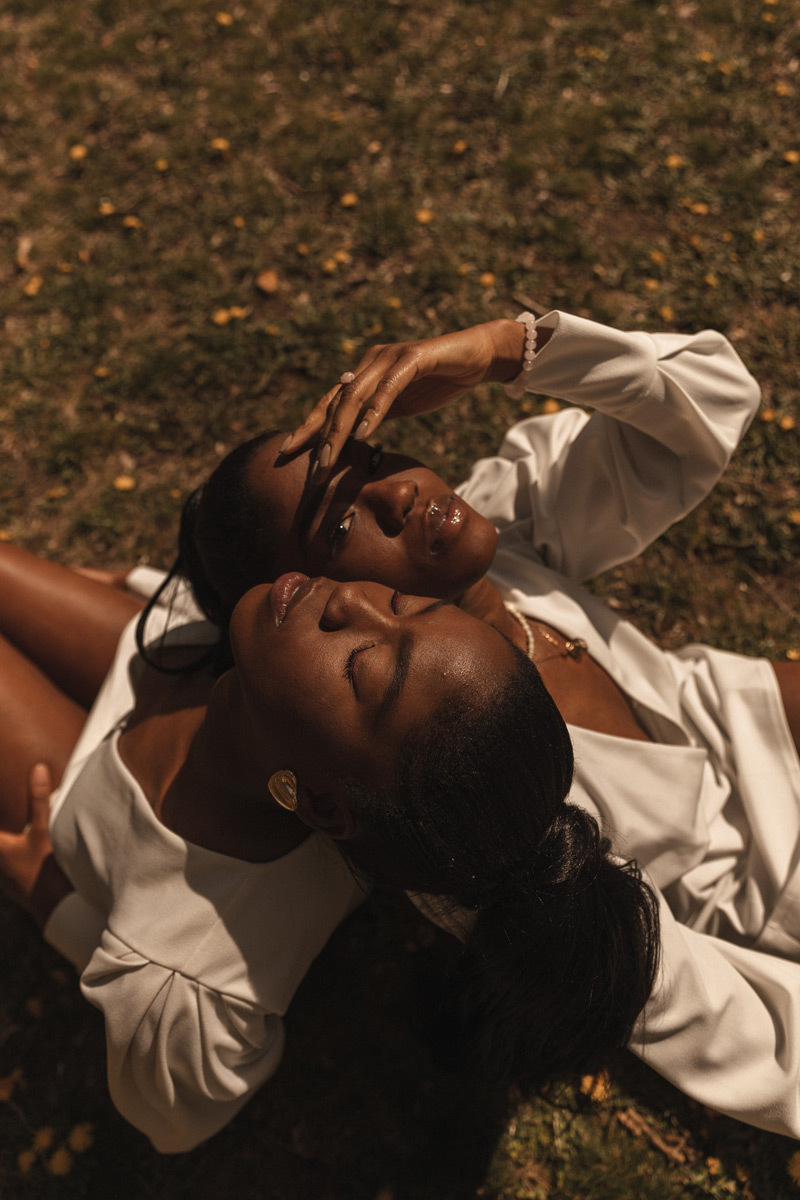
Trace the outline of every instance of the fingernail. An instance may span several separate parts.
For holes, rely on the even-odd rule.
[[[362,440],[366,437],[368,428],[368,422],[365,418],[357,428],[353,436],[355,440]]]
[[[284,454],[288,448],[292,440],[293,434],[289,433],[279,447],[279,454]]]
[[[329,466],[331,455],[331,449],[330,445],[326,443],[321,450],[317,460],[317,468],[324,470]]]

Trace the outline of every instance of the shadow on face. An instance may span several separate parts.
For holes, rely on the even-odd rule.
[[[454,599],[484,575],[494,556],[498,536],[493,525],[458,497],[439,477],[414,459],[384,452],[374,446],[349,440],[327,483],[315,487],[309,480],[313,448],[287,458],[278,453],[283,435],[275,435],[255,452],[247,467],[246,482],[257,511],[263,513],[269,527],[270,559],[267,577],[274,579],[287,570],[298,570],[310,575],[322,574],[341,580],[373,580],[411,594]]]

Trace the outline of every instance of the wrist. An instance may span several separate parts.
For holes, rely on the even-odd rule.
[[[526,332],[525,326],[516,320],[510,319],[500,319],[490,323],[494,349],[492,363],[486,377],[487,382],[507,383],[516,378],[522,369]]]

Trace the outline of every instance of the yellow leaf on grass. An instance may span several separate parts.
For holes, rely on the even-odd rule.
[[[16,1068],[0,1080],[0,1101],[8,1101],[12,1096],[17,1084],[21,1082],[23,1076],[21,1068]],[[7,537],[1,540],[9,540]]]
[[[34,1135],[33,1144],[33,1150],[39,1153],[49,1149],[52,1144],[54,1136],[54,1129],[48,1125],[37,1130]]]
[[[272,294],[278,291],[280,284],[279,276],[274,269],[266,269],[259,274],[256,280],[256,285],[259,290],[267,294]]]
[[[68,1174],[72,1167],[73,1163],[72,1155],[66,1147],[61,1146],[52,1155],[47,1164],[48,1169],[53,1175],[62,1176]]]
[[[83,1122],[74,1126],[70,1132],[68,1138],[68,1142],[71,1149],[77,1153],[82,1153],[89,1149],[93,1143],[94,1139],[94,1127],[92,1123],[88,1122]]]
[[[595,1075],[587,1075],[582,1078],[581,1083],[581,1089],[582,1093],[588,1096],[593,1102],[601,1102],[605,1100],[610,1093],[610,1084],[608,1076],[604,1070]]]

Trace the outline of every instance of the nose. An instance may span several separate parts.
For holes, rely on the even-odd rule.
[[[353,629],[365,634],[374,629],[389,617],[389,610],[382,612],[364,591],[360,584],[349,582],[336,584],[331,592],[322,614],[321,625],[326,630]]]
[[[418,492],[417,484],[413,480],[387,476],[386,478],[374,480],[361,488],[361,502],[372,512],[378,525],[387,536],[396,536],[401,533],[417,498]]]

